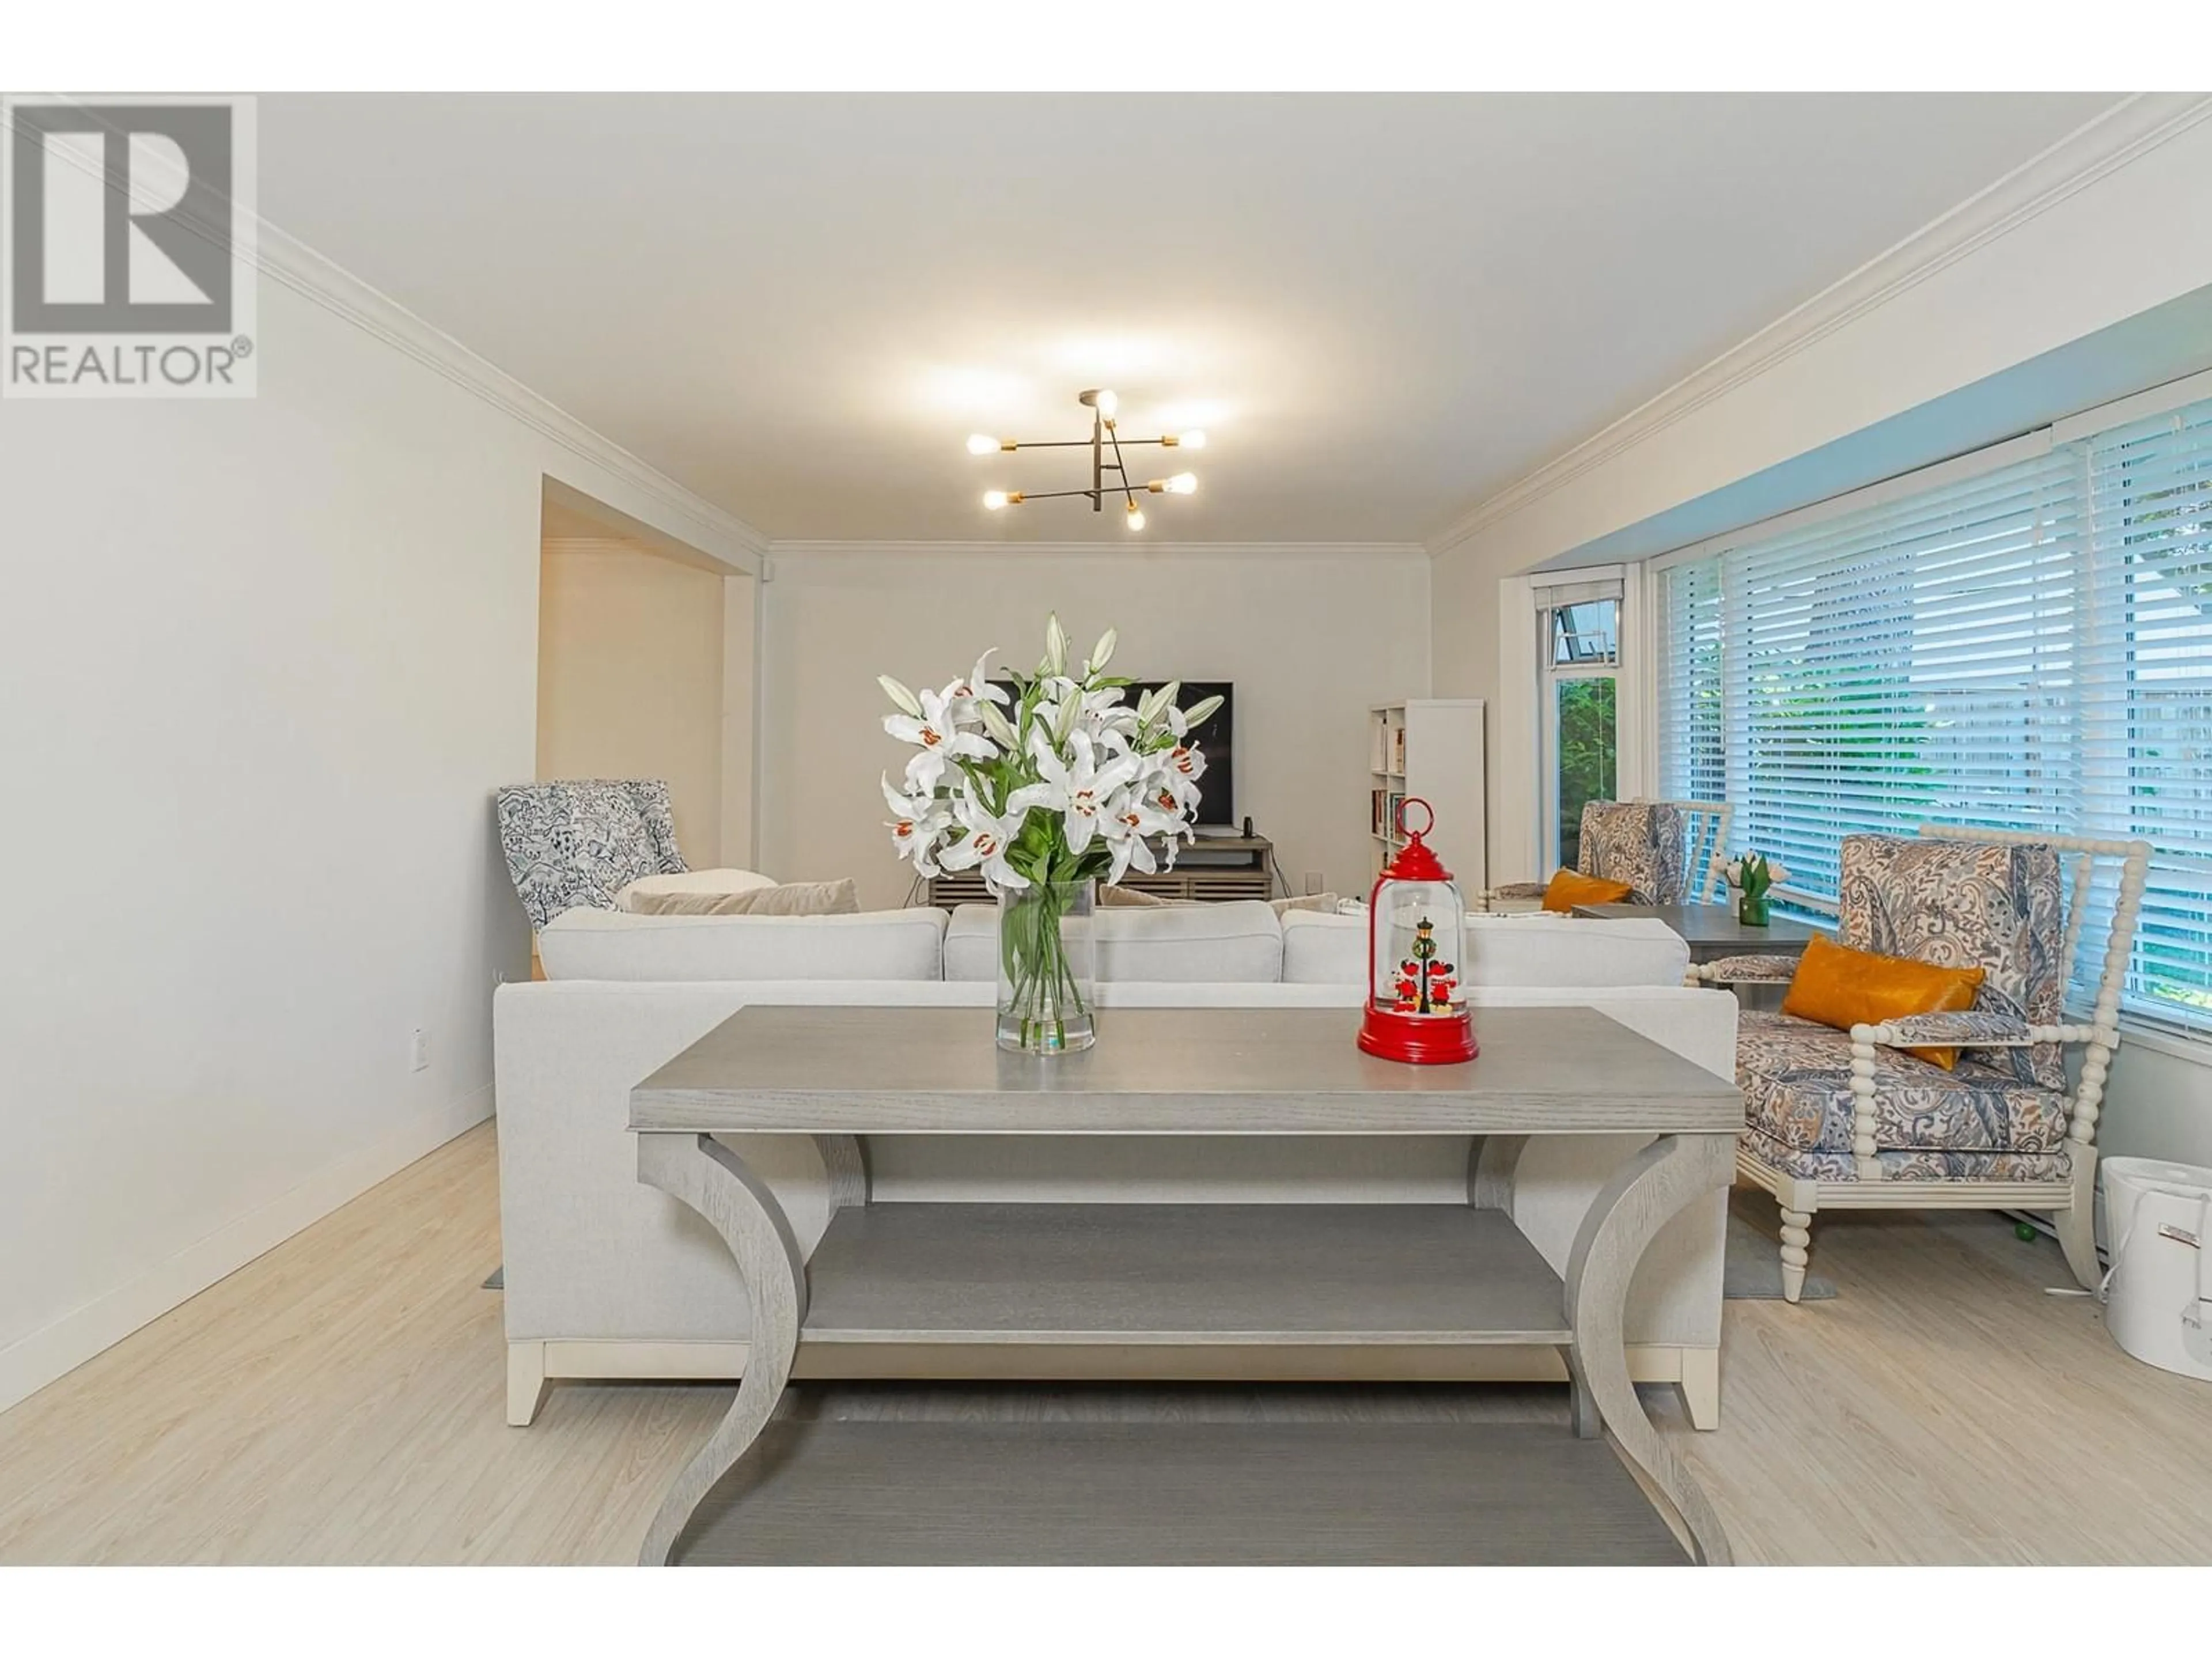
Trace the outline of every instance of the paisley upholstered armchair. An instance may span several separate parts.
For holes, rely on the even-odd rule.
[[[617,909],[621,890],[639,878],[659,874],[680,874],[688,869],[678,845],[668,784],[659,780],[595,780],[503,786],[495,795],[497,826],[507,867],[534,933],[570,907]]]
[[[1973,1010],[1856,1025],[1848,1033],[1787,1015],[1747,1010],[1740,1016],[1737,1070],[1747,1117],[1738,1154],[1739,1175],[1776,1195],[1780,1207],[1784,1286],[1788,1300],[1799,1299],[1807,1270],[1813,1214],[1835,1208],[2020,1208],[2051,1211],[2069,1267],[2085,1287],[2099,1279],[2093,1229],[2096,1128],[2107,1070],[2118,1045],[2119,1000],[2145,884],[2149,844],[1923,824],[1917,840],[1855,835],[1841,842],[1839,940],[1856,949],[1985,972]],[[2108,918],[2094,1001],[2086,1022],[2066,1020],[2063,1004],[2092,909]],[[1739,956],[1693,968],[1694,979],[1720,984],[1788,981],[1795,958]],[[1960,1048],[1956,1067],[1948,1071],[1905,1051],[1933,1045]],[[2104,904],[2093,906],[2099,862],[2119,866]],[[2064,1050],[2082,1049],[2079,1083],[2069,1088]],[[2071,898],[2063,894],[2062,860],[2071,860]]]
[[[1688,852],[1683,813],[1674,803],[1593,801],[1586,803],[1582,814],[1577,869],[1583,874],[1628,884],[1634,903],[1678,904],[1686,897]],[[1488,901],[1540,901],[1547,884],[1542,881],[1504,884],[1482,895]]]

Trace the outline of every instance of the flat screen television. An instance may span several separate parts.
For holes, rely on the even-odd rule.
[[[1176,699],[1179,707],[1190,708],[1209,696],[1220,696],[1221,706],[1191,734],[1205,759],[1205,772],[1199,781],[1200,796],[1194,823],[1211,827],[1236,826],[1233,761],[1234,699],[1233,682],[1183,681]],[[1124,696],[1133,703],[1164,682],[1139,681],[1127,689]]]
[[[1211,828],[1234,827],[1238,823],[1234,809],[1234,686],[1231,682],[1183,681],[1177,695],[1177,706],[1188,708],[1214,695],[1223,698],[1219,708],[1194,730],[1193,736],[1205,760],[1206,770],[1199,781],[1200,801],[1194,823]],[[1124,702],[1131,705],[1166,682],[1138,680],[1124,690]]]

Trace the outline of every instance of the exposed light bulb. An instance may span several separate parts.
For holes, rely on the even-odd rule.
[[[1164,482],[1168,492],[1181,495],[1188,495],[1195,492],[1198,482],[1194,473],[1185,471],[1172,476]]]
[[[998,490],[985,491],[982,496],[982,503],[986,509],[996,511],[1008,505],[1009,498],[1007,492]]]
[[[1141,531],[1145,528],[1146,521],[1146,515],[1133,503],[1127,507],[1126,522],[1127,529],[1133,532]]]
[[[1201,449],[1205,447],[1206,440],[1204,430],[1191,430],[1180,434],[1176,441],[1178,447],[1192,449]]]
[[[1110,421],[1115,416],[1118,408],[1118,398],[1112,390],[1100,390],[1097,395],[1096,406],[1101,416]]]
[[[981,455],[998,452],[1000,448],[1000,441],[994,437],[979,434],[970,435],[966,441],[966,447],[969,453],[975,455]]]

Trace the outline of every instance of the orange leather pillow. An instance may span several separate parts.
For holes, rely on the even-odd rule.
[[[1782,1005],[1782,1012],[1841,1030],[1917,1014],[1971,1011],[1985,974],[1980,968],[1954,969],[1856,950],[1820,938],[1808,944]],[[1950,1071],[1960,1051],[1955,1047],[1927,1047],[1906,1050],[1917,1057]]]
[[[1619,902],[1631,899],[1632,890],[1629,884],[1602,879],[1562,868],[1549,880],[1540,903],[1545,911],[1569,913],[1577,905]]]

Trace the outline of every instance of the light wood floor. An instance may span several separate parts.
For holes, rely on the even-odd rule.
[[[629,1562],[663,1486],[727,1404],[726,1386],[556,1384],[534,1428],[505,1426],[500,1297],[477,1286],[499,1260],[495,1140],[489,1127],[464,1136],[0,1417],[0,1562]],[[1650,1397],[1700,1474],[1746,1563],[2212,1562],[2212,1389],[2135,1364],[2109,1343],[2092,1303],[2041,1294],[2067,1279],[2053,1244],[2021,1245],[1996,1218],[1840,1217],[1816,1224],[1814,1267],[1840,1288],[1831,1303],[1728,1304],[1723,1429],[1692,1434],[1668,1389]],[[1474,1401],[1416,1390],[1274,1395],[1184,1390],[1174,1408],[1261,1413],[1291,1409],[1554,1415],[1561,1390],[1481,1390]],[[816,1395],[809,1407],[842,1414],[956,1415],[982,1409],[975,1393],[848,1386]],[[1061,1390],[1035,1410],[1119,1413],[1127,1392]]]

